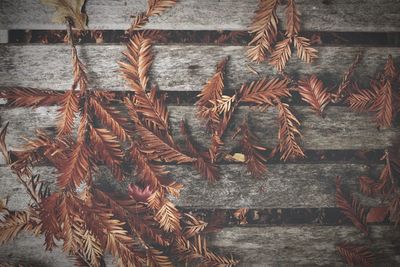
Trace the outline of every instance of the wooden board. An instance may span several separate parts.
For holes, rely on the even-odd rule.
[[[368,244],[366,240],[362,238],[360,232],[355,227],[349,226],[289,226],[283,227],[275,226],[273,227],[254,227],[250,228],[240,227],[226,228],[214,236],[211,243],[225,253],[231,253],[239,255],[242,260],[241,266],[334,266],[347,266],[335,250],[335,244],[339,242],[350,241],[361,243]],[[372,266],[399,266],[400,262],[396,248],[399,236],[399,231],[394,232],[392,226],[375,226],[371,227],[372,247],[373,250],[380,253],[380,259]]]
[[[302,14],[302,29],[308,31],[345,31],[349,32],[356,31],[370,32],[377,31],[398,31],[400,24],[400,3],[396,0],[337,0],[333,1],[311,0],[297,0],[296,2]],[[200,1],[194,0],[181,0],[174,8],[158,17],[152,17],[146,28],[164,30],[247,30],[253,16],[253,12],[257,9],[258,0],[204,0]],[[0,28],[7,29],[65,29],[65,25],[51,23],[54,8],[41,5],[39,0],[2,0],[0,4]],[[89,19],[89,28],[94,29],[127,29],[132,21],[131,16],[146,10],[146,0],[125,1],[121,0],[97,0],[87,2],[86,8]],[[282,20],[283,7],[279,10],[279,16]]]
[[[370,167],[362,164],[339,163],[333,164],[272,164],[268,165],[269,172],[261,179],[254,179],[247,172],[245,166],[236,164],[221,165],[221,180],[213,184],[209,184],[206,180],[202,178],[192,166],[168,166],[171,178],[183,184],[184,188],[181,192],[181,197],[172,201],[177,205],[184,208],[215,209],[233,209],[245,207],[250,207],[255,209],[276,208],[326,208],[335,207],[335,179],[337,175],[343,177],[343,182],[355,192],[359,191],[358,177],[375,171],[382,166],[374,166]],[[0,177],[2,177],[2,185],[0,189],[0,198],[9,198],[9,209],[24,210],[29,202],[29,197],[22,186],[11,172],[8,167],[0,167]],[[106,168],[101,168],[99,174],[96,175],[96,181],[110,190],[126,191],[128,183],[136,181],[133,177],[118,184]],[[44,166],[35,168],[35,173],[41,174],[43,180],[54,183],[58,174],[54,168]],[[363,204],[371,206],[378,206],[380,201],[363,197]]]
[[[268,227],[238,227],[226,228],[210,237],[209,246],[228,255],[233,254],[240,257],[242,266],[346,266],[335,250],[335,243],[343,241],[358,241],[363,240],[364,245],[368,243],[362,238],[358,230],[351,226],[272,226]],[[0,261],[6,261],[14,263],[35,263],[39,266],[58,267],[64,267],[71,266],[72,260],[63,255],[59,248],[50,253],[43,250],[43,238],[22,234],[15,241],[0,247]],[[372,244],[372,249],[381,253],[381,257],[374,266],[397,266],[400,262],[395,249],[395,244],[400,236],[398,232],[393,232],[392,226],[371,226],[372,238],[378,240]],[[107,266],[113,266],[111,256],[106,257]]]
[[[261,75],[257,76],[246,67],[250,63],[245,54],[246,48],[242,46],[188,45],[158,45],[154,47],[155,59],[151,73],[151,81],[157,83],[160,89],[166,91],[200,91],[202,87],[215,71],[215,66],[218,61],[227,56],[231,57],[227,70],[227,90],[238,90],[241,84],[265,76],[269,77],[275,73],[274,69],[266,63],[251,66]],[[71,58],[70,46],[60,44],[58,45],[0,45],[0,74],[1,86],[24,86],[57,90],[68,90],[72,83]],[[355,55],[361,50],[365,52],[364,59],[357,70],[362,79],[361,85],[369,86],[369,78],[374,76],[378,70],[382,70],[389,53],[394,56],[396,63],[400,61],[400,49],[392,47],[318,47],[319,53],[319,59],[313,64],[307,64],[298,60],[294,53],[285,70],[295,78],[303,75],[316,73],[330,88],[340,82],[343,74],[348,68],[354,59]],[[125,45],[81,45],[79,49],[81,59],[86,64],[89,71],[88,75],[92,88],[111,90],[127,90],[125,82],[121,76],[117,62],[123,60],[121,52],[125,50]]]
[[[302,124],[300,128],[303,136],[301,143],[306,150],[330,150],[383,149],[391,145],[400,134],[400,128],[389,128],[378,131],[372,115],[367,113],[355,113],[346,107],[330,106],[326,109],[326,118],[321,118],[307,106],[295,106],[291,108]],[[25,142],[22,138],[34,138],[36,129],[46,129],[51,133],[55,133],[55,127],[57,123],[57,107],[42,107],[34,109],[22,108],[4,108],[0,109],[1,122],[9,122],[7,138],[7,143],[10,149],[15,149],[22,146]],[[245,117],[249,116],[250,125],[254,132],[268,148],[277,145],[278,128],[277,111],[272,107],[265,112],[261,112],[248,107],[240,107],[234,117],[224,138],[228,151],[237,146],[238,141],[232,141],[232,137],[238,125],[242,123]],[[192,106],[169,106],[171,131],[178,143],[182,144],[183,140],[179,132],[179,122],[183,119],[187,122],[194,140],[206,148],[211,137],[206,132],[203,123],[196,118],[196,108]]]

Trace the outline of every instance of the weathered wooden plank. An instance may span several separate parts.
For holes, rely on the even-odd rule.
[[[220,232],[211,236],[209,246],[228,255],[233,254],[240,257],[242,266],[346,266],[335,250],[335,243],[345,241],[362,241],[367,244],[355,227],[349,226],[272,226],[270,227],[239,227],[225,228]],[[13,263],[28,263],[51,267],[64,267],[71,266],[72,260],[63,255],[59,248],[50,253],[43,250],[43,237],[33,237],[22,233],[15,241],[0,247],[0,261],[5,261]],[[374,266],[397,266],[400,262],[400,258],[396,250],[396,244],[398,244],[399,232],[393,232],[393,226],[371,226],[371,235],[374,241],[371,246],[374,251],[379,251],[382,255]],[[113,266],[111,257],[107,255],[106,262]]]
[[[302,30],[313,31],[398,31],[400,27],[400,2],[396,0],[363,0],[340,0],[332,1],[310,0],[297,0],[296,2],[302,14]],[[146,28],[151,29],[176,30],[246,30],[257,7],[257,0],[204,0],[200,1],[194,0],[182,0],[172,9],[166,12],[160,17],[152,17]],[[53,9],[40,4],[40,0],[3,0],[0,4],[0,28],[11,29],[65,29],[64,25],[55,24],[51,22]],[[127,1],[119,0],[97,0],[87,2],[86,8],[89,19],[89,28],[94,29],[127,29],[132,21],[131,16],[146,10],[146,0]],[[282,20],[282,7],[278,15]]]
[[[367,113],[357,113],[350,111],[348,107],[328,106],[325,118],[318,117],[308,106],[295,106],[291,108],[302,124],[300,128],[303,135],[301,143],[306,150],[318,150],[383,149],[393,144],[400,134],[400,128],[389,128],[378,131],[371,115]],[[42,107],[34,109],[16,108],[4,108],[0,109],[0,115],[3,122],[9,121],[7,141],[11,149],[16,149],[25,143],[24,137],[31,138],[35,136],[35,130],[40,128],[54,133],[57,119],[57,107]],[[228,151],[238,145],[236,141],[232,141],[232,137],[238,125],[242,123],[245,117],[249,116],[250,124],[253,131],[261,140],[264,145],[271,147],[277,144],[278,129],[277,112],[273,107],[265,112],[261,112],[248,107],[240,107],[233,119],[224,137]],[[169,106],[171,131],[178,143],[183,144],[183,139],[179,132],[179,122],[183,119],[187,122],[195,141],[205,147],[209,143],[210,136],[206,133],[204,125],[196,117],[196,108],[192,106]]]
[[[240,227],[226,228],[213,236],[211,244],[227,254],[232,253],[238,255],[242,260],[241,266],[334,266],[347,266],[335,250],[335,244],[339,242],[348,241],[360,242],[362,239],[364,244],[369,246],[366,240],[362,238],[360,232],[355,227],[347,226],[294,226],[292,227],[254,227],[250,228]],[[399,235],[399,231],[393,231],[392,226],[372,226],[371,236],[373,241],[370,247],[376,252],[381,254],[373,266],[399,266],[400,262],[400,258],[397,248]]]
[[[335,179],[337,175],[342,176],[345,184],[355,192],[358,191],[358,177],[375,171],[380,166],[369,167],[365,165],[345,163],[341,164],[330,164],[272,164],[268,165],[269,172],[261,179],[254,179],[246,171],[245,166],[237,164],[221,165],[221,179],[216,183],[208,184],[192,166],[168,166],[171,178],[183,184],[184,188],[181,192],[181,196],[177,199],[173,199],[174,203],[180,207],[189,208],[214,209],[232,209],[246,207],[257,209],[274,208],[326,208],[335,207]],[[29,197],[22,186],[11,172],[8,167],[0,167],[0,176],[2,180],[2,187],[0,187],[0,198],[8,197],[10,209],[23,210],[29,202]],[[106,168],[101,169],[96,179],[101,185],[114,190],[125,191],[129,183],[135,181],[134,177],[130,178],[119,184],[114,179]],[[43,166],[35,168],[35,173],[41,174],[43,180],[53,183],[57,176],[55,168]],[[363,205],[375,206],[379,204],[378,200],[363,198]]]
[[[250,63],[245,54],[246,47],[240,46],[187,45],[156,45],[154,49],[156,56],[151,72],[152,80],[159,85],[160,90],[171,91],[199,91],[215,71],[215,64],[223,57],[230,56],[227,72],[227,90],[233,90],[238,89],[242,83],[259,78],[246,67]],[[71,55],[70,48],[66,45],[0,45],[0,86],[23,86],[45,88],[56,90],[68,90],[72,83],[71,62]],[[364,60],[357,71],[364,80],[363,84],[368,85],[368,77],[374,76],[378,69],[382,69],[388,54],[392,54],[397,64],[399,61],[400,49],[392,47],[319,47],[319,59],[312,65],[304,63],[293,57],[284,71],[296,77],[307,74],[316,73],[330,86],[340,81],[342,75],[352,62],[356,54],[361,50],[365,52]],[[93,88],[112,90],[127,90],[124,80],[121,76],[117,62],[123,59],[121,52],[126,48],[121,45],[82,45],[79,49],[82,61],[87,65],[89,73],[89,79]],[[265,63],[253,66],[262,76],[269,76],[275,72],[272,67]]]
[[[6,30],[1,30],[0,28],[0,44],[3,44],[8,43],[8,31]]]

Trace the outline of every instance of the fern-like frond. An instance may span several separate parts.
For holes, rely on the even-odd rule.
[[[322,81],[318,79],[316,75],[312,75],[307,79],[300,81],[298,86],[299,92],[305,102],[309,103],[312,108],[322,117],[323,111],[326,106],[330,101],[330,95],[325,89]]]
[[[85,91],[86,91],[88,85],[88,81],[86,72],[86,68],[84,64],[81,61],[78,56],[77,50],[75,46],[76,45],[72,45],[72,54],[73,72],[74,78],[72,88],[72,90],[75,90],[78,86],[79,84],[80,91],[84,92]]]
[[[374,85],[372,83],[372,89],[361,89],[356,85],[355,84],[356,88],[353,93],[351,93],[347,99],[347,101],[350,107],[353,111],[360,112],[371,111],[371,108],[376,98],[378,93],[377,88],[375,89]]]
[[[61,103],[61,107],[58,110],[59,114],[58,119],[58,136],[68,135],[71,134],[74,123],[76,116],[79,111],[79,99],[76,93],[72,90],[71,90],[67,92],[66,92],[64,98]]]
[[[132,23],[129,31],[131,31],[139,29],[143,27],[149,20],[150,16],[160,15],[168,9],[173,7],[176,3],[178,1],[174,0],[148,0],[147,3],[147,8],[146,12],[143,12],[136,16],[135,17],[134,21]]]
[[[339,101],[344,95],[348,94],[350,90],[351,80],[352,77],[354,73],[362,58],[363,54],[362,52],[359,52],[354,59],[352,63],[349,68],[344,74],[336,92],[336,93],[333,94],[333,102],[339,102]]]
[[[317,50],[311,47],[310,44],[310,40],[304,37],[296,36],[294,38],[294,44],[296,48],[298,58],[307,63],[312,63],[317,57]]]
[[[191,156],[195,158],[196,158],[196,160],[193,164],[200,174],[210,182],[213,182],[219,179],[219,174],[218,167],[210,161],[209,154],[207,153],[203,153],[199,152],[197,148],[192,144],[191,138],[186,128],[184,121],[182,120],[180,123],[180,131],[185,140],[186,146],[189,151]]]
[[[366,212],[359,202],[356,198],[352,197],[351,205],[346,196],[342,191],[341,178],[338,176],[335,181],[336,185],[336,192],[335,196],[336,204],[340,209],[343,214],[350,220],[351,220],[353,224],[367,236],[369,235],[369,231],[366,222]]]
[[[282,72],[291,56],[291,48],[292,38],[286,38],[276,44],[269,60],[269,64],[275,67],[277,71]]]
[[[376,120],[378,127],[391,127],[394,116],[393,100],[394,98],[391,84],[388,80],[384,82],[379,84],[379,88],[377,91],[377,97],[371,106],[371,110],[376,112]]]
[[[152,63],[153,59],[151,52],[151,40],[146,38],[141,34],[137,34],[132,37],[127,47],[127,51],[123,52],[123,53],[127,60],[127,62],[119,62],[120,67],[123,75],[128,84],[131,88],[136,94],[143,94],[147,88],[148,80],[148,73]]]
[[[148,160],[146,154],[141,151],[141,145],[135,141],[130,149],[130,154],[131,158],[135,164],[136,174],[142,183],[146,185],[149,185],[152,190],[159,187],[164,175],[165,176],[168,173],[163,166],[154,164]]]
[[[120,112],[114,108],[106,105],[99,100],[95,97],[91,97],[89,101],[92,108],[96,116],[101,122],[104,126],[110,129],[112,133],[116,135],[121,141],[130,140],[129,128],[127,128],[128,122],[126,118]]]
[[[290,38],[294,37],[295,36],[299,33],[300,29],[300,15],[299,11],[298,11],[294,0],[289,0],[287,3],[286,10],[285,15],[286,13],[286,30],[285,35]]]
[[[301,135],[298,127],[300,123],[298,120],[290,110],[289,105],[278,100],[277,99],[276,104],[278,111],[279,131],[278,135],[279,143],[279,150],[281,154],[281,160],[285,161],[290,158],[301,158],[305,157],[303,150],[297,142],[296,137]]]
[[[203,221],[198,219],[191,215],[187,213],[184,214],[185,221],[185,225],[183,233],[184,237],[188,239],[195,236],[196,235],[203,231],[207,225],[207,223]]]
[[[372,267],[374,264],[375,257],[373,253],[366,247],[362,245],[358,245],[349,243],[345,242],[347,243],[341,243],[336,245],[336,249],[339,253],[345,260],[348,265],[355,266]]]
[[[183,261],[187,261],[196,265],[196,263],[201,266],[219,266],[230,267],[235,266],[240,262],[233,258],[229,258],[224,256],[218,255],[208,250],[207,245],[206,239],[200,235],[196,235],[193,239],[193,241],[187,239],[183,237],[177,238],[173,248],[179,260]]]
[[[173,203],[167,199],[164,199],[161,207],[157,212],[155,216],[155,220],[159,222],[160,226],[164,231],[169,232],[180,232],[181,228],[180,224],[180,220],[181,216],[179,212]]]
[[[241,144],[245,158],[245,162],[247,166],[247,170],[251,173],[253,177],[260,178],[267,172],[266,159],[262,152],[267,149],[259,144],[259,139],[251,132],[249,127],[247,121],[242,124],[239,130],[242,136],[241,140]]]
[[[121,167],[121,163],[124,155],[122,148],[116,136],[108,130],[104,128],[96,128],[90,125],[90,130],[89,137],[90,135],[91,144],[93,144],[93,150],[95,154],[95,157],[104,162],[108,168],[110,168],[113,174],[116,179],[121,180],[124,178],[123,171]]]
[[[58,178],[58,183],[59,187],[63,189],[67,187],[74,188],[79,187],[81,183],[85,181],[88,177],[90,170],[90,150],[85,142],[81,141],[76,144],[73,149],[61,171],[61,173]]]
[[[252,23],[250,27],[249,32],[255,35],[249,45],[252,46],[248,48],[247,55],[252,61],[261,62],[265,60],[267,51],[272,51],[272,46],[276,39],[277,33],[278,19],[276,13],[276,9],[278,4],[278,0],[273,0],[269,1],[259,1],[258,8],[253,18]]]
[[[217,103],[222,100],[223,91],[224,87],[224,75],[226,64],[229,58],[223,58],[217,65],[215,74],[208,80],[206,84],[202,89],[202,91],[196,96],[200,99],[195,103],[198,107],[198,116],[206,121],[208,126],[210,130],[214,131],[220,121],[218,110],[216,107]]]
[[[269,107],[274,105],[274,100],[283,97],[287,97],[291,95],[288,88],[288,84],[287,80],[274,78],[269,80],[267,78],[263,78],[263,79],[256,81],[251,82],[249,85],[243,85],[239,92],[239,102],[243,103],[247,103],[254,104],[263,108]]]
[[[6,215],[0,222],[0,245],[13,240],[17,237],[17,235],[23,231],[28,231],[33,229],[34,227],[30,219],[30,211],[15,211],[17,212],[12,212]]]
[[[394,61],[392,55],[389,55],[386,63],[384,69],[384,75],[389,81],[393,81],[397,79],[399,74],[397,69],[394,63]]]
[[[81,238],[82,242],[82,251],[86,259],[90,264],[90,266],[94,266],[95,267],[100,266],[100,260],[103,254],[102,251],[101,245],[97,239],[90,231],[86,230],[82,236]]]
[[[12,107],[30,107],[49,106],[59,104],[63,101],[65,95],[61,92],[46,90],[40,90],[35,88],[23,87],[7,87],[0,90],[0,98],[6,99],[7,101],[6,105]]]

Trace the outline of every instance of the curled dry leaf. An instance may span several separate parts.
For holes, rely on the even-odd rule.
[[[87,24],[87,16],[85,13],[81,13],[86,0],[41,0],[42,3],[56,8],[56,12],[53,17],[53,22],[65,24],[66,22],[66,18],[72,19],[74,27],[80,30],[84,30]]]

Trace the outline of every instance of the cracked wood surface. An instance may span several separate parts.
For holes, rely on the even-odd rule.
[[[400,2],[395,0],[297,0],[296,3],[301,13],[302,31],[356,31],[369,32],[384,31],[389,32],[398,31],[400,24]],[[247,30],[253,16],[253,12],[257,9],[258,0],[180,0],[173,8],[159,16],[151,17],[146,29],[169,30]],[[5,29],[65,29],[65,25],[51,23],[54,9],[40,4],[40,0],[1,0],[0,5],[0,28]],[[129,1],[125,0],[98,0],[86,2],[86,9],[89,19],[89,29],[128,29],[132,20],[131,16],[135,15],[146,10],[146,0]],[[283,5],[278,10],[278,15],[283,26]]]
[[[151,68],[150,81],[156,83],[162,91],[200,91],[205,83],[215,73],[215,66],[220,59],[231,56],[227,65],[226,88],[231,91],[239,89],[242,83],[248,82],[265,76],[270,77],[276,72],[267,62],[257,65],[250,63],[246,56],[246,46],[189,45],[184,45],[155,45],[153,49],[155,56],[154,62]],[[73,82],[70,46],[61,44],[53,45],[35,45],[0,45],[0,74],[1,86],[22,86],[56,90],[68,90]],[[364,52],[363,60],[356,70],[356,79],[361,77],[364,82],[361,86],[368,86],[370,78],[375,76],[376,72],[382,70],[388,56],[391,53],[396,63],[400,62],[400,50],[395,47],[347,47],[332,46],[328,47],[317,47],[320,57],[312,64],[307,64],[297,59],[294,53],[285,70],[289,74],[295,79],[310,74],[318,73],[318,77],[324,81],[326,86],[330,88],[338,85],[354,58],[360,51]],[[102,45],[89,44],[78,46],[80,58],[87,67],[90,84],[90,88],[110,90],[129,90],[119,70],[117,62],[123,60],[124,45]],[[259,76],[250,71],[249,64],[258,72]]]

